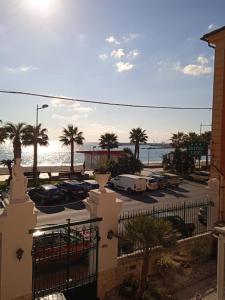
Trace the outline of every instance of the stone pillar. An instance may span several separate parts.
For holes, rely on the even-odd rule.
[[[224,249],[225,239],[224,235],[220,233],[218,237],[218,245],[217,264],[217,299],[219,300],[223,300],[225,299],[224,294],[224,261],[225,263],[224,254],[225,256]]]
[[[0,300],[8,300],[21,299],[32,300],[32,258],[31,253],[33,241],[32,234],[29,233],[29,230],[34,228],[36,224],[36,216],[34,213],[34,205],[33,203],[26,194],[26,185],[27,181],[23,174],[22,168],[20,166],[20,160],[17,160],[13,168],[13,178],[10,185],[10,195],[9,204],[5,209],[2,215],[0,215],[0,230],[1,234],[0,261]]]
[[[108,189],[103,190],[105,191],[95,190],[90,191],[90,196],[86,203],[86,207],[90,212],[91,218],[101,217],[104,219],[99,224],[99,233],[100,237],[98,257],[98,276],[99,280],[98,285],[98,296],[103,299],[106,288],[101,280],[102,276],[100,275],[117,267],[118,242],[118,238],[116,238],[118,230],[118,219],[122,206],[122,200],[116,198],[116,193]],[[109,231],[113,232],[111,240],[107,238]]]

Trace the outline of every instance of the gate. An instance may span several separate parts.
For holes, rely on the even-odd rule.
[[[97,299],[97,284],[98,262],[98,245],[99,239],[98,228],[95,224],[103,219],[97,218],[95,219],[78,222],[70,222],[69,218],[65,224],[42,227],[38,229],[29,231],[33,234],[33,247],[32,251],[33,269],[33,299],[37,299],[52,294],[63,293],[67,300],[73,299],[74,300],[88,299],[93,300]]]

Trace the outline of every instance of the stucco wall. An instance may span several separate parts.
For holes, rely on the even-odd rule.
[[[127,278],[132,275],[136,278],[140,278],[140,276],[142,265],[142,260],[141,253],[137,252],[129,255],[123,256],[118,258],[118,264],[116,268],[99,273],[98,278],[98,295],[101,300],[104,299],[108,292],[117,287]],[[211,233],[205,234],[183,240],[179,241],[176,246],[175,251],[179,251],[183,249],[187,251],[192,248],[192,245],[195,241],[204,239],[205,242],[208,242],[210,248],[212,248],[213,239]],[[165,252],[165,249],[160,248],[156,248],[152,253],[150,258],[149,275],[153,275],[155,272],[155,264],[156,258],[158,258],[162,252]]]

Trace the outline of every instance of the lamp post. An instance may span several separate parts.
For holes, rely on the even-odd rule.
[[[38,121],[38,113],[40,109],[44,109],[48,107],[48,105],[47,104],[43,104],[43,105],[39,107],[37,104],[36,111],[36,122],[34,138],[34,156],[33,173],[34,179],[37,179],[37,137],[38,131],[37,133]]]

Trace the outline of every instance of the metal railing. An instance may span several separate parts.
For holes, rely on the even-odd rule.
[[[133,243],[129,242],[126,238],[126,225],[131,221],[139,216],[146,216],[153,217],[159,219],[164,219],[171,223],[173,229],[177,232],[176,236],[177,240],[205,233],[212,229],[212,210],[213,202],[211,201],[205,200],[203,201],[188,201],[180,202],[168,205],[160,206],[153,206],[150,210],[132,211],[127,211],[120,215],[118,222],[118,236],[119,240],[118,249],[118,256],[119,256],[143,249],[143,245],[139,243]]]
[[[67,223],[56,225],[40,227],[29,231],[33,236],[33,247],[32,251],[33,265],[33,297],[34,299],[58,292],[66,292],[72,289],[76,289],[77,294],[90,289],[90,293],[92,294],[96,292],[97,283],[98,257],[98,244],[99,238],[98,227],[96,223],[102,220],[102,218],[96,218],[94,219],[77,222],[71,222],[68,218]]]

